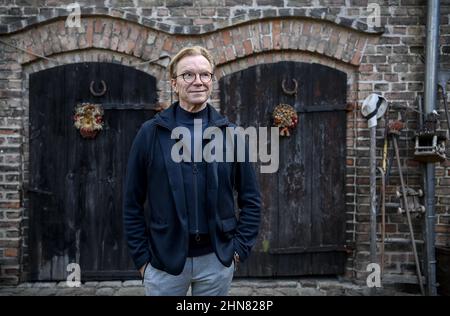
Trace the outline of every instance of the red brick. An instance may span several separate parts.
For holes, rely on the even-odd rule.
[[[136,41],[140,33],[140,28],[136,25],[131,25],[130,30],[129,39],[134,40],[132,41]]]
[[[289,46],[292,44],[292,45],[296,45],[296,43],[292,43],[292,38],[291,36],[284,34],[282,34],[281,37],[280,44],[282,49],[285,50],[290,48],[294,48],[297,46]]]
[[[104,24],[103,20],[96,19],[94,22],[95,26],[94,30],[96,34],[97,33],[101,33],[103,30]]]
[[[250,67],[256,65],[256,59],[252,56],[250,56],[247,61],[248,65],[248,67]]]
[[[214,16],[216,13],[216,9],[214,8],[204,8],[201,10],[201,14],[204,16]]]
[[[363,53],[364,45],[365,47],[366,40],[360,38],[358,42],[358,44],[356,48],[356,52],[353,57],[351,61],[352,64],[357,65],[361,62],[361,58]]]
[[[119,38],[119,42],[118,49],[116,49],[120,52],[126,52],[128,45],[128,39],[131,32],[131,28],[126,24],[124,24],[122,28],[120,37]]]
[[[194,19],[193,22],[194,25],[203,25],[210,24],[214,21],[212,19],[202,18],[197,18],[199,19]]]
[[[260,23],[259,27],[260,25],[261,34],[266,35],[267,35],[271,34],[270,29],[270,24],[267,22],[265,21],[261,23]]]
[[[160,16],[168,16],[169,14],[169,10],[166,8],[158,8],[157,15]]]
[[[0,135],[9,135],[16,134],[17,132],[17,130],[9,129],[0,129]]]
[[[20,202],[0,202],[0,208],[20,208]]]
[[[17,275],[19,272],[19,268],[7,268],[4,270],[5,274],[6,275]]]
[[[356,179],[356,183],[360,185],[362,184],[362,185],[366,184],[364,185],[369,185],[370,183],[370,179],[365,177],[359,177]]]
[[[224,45],[227,46],[231,44],[232,42],[231,33],[229,31],[225,31],[222,33],[222,37]]]
[[[209,50],[215,49],[213,48],[215,47],[212,40],[211,39],[207,39],[206,42],[206,48]]]
[[[396,224],[385,224],[385,232],[388,233],[396,233],[398,231],[397,226]],[[379,225],[378,230],[380,233],[381,231],[381,225]]]
[[[227,47],[226,50],[226,59],[229,61],[235,59],[235,54],[233,48],[234,47]]]
[[[438,224],[440,225],[436,225],[435,230],[436,233],[450,233],[450,225],[442,225]]]
[[[273,54],[264,54],[263,61],[264,59],[264,63],[273,63],[274,59],[273,61]]]
[[[372,72],[373,70],[373,65],[371,64],[361,64],[359,68],[360,72]]]
[[[128,54],[132,53],[134,48],[136,45],[136,41],[131,40],[127,40],[127,44],[126,48],[125,53]]]
[[[264,36],[263,39],[263,49],[266,50],[270,50],[272,48],[271,45],[271,40],[269,36]]]
[[[0,240],[0,247],[11,248],[18,248],[19,246],[19,240],[17,239],[13,240]]]
[[[307,22],[304,22],[302,30],[302,34],[308,36],[311,34],[311,30],[312,26],[311,23]]]
[[[245,53],[242,40],[239,41],[234,44],[234,47],[236,54],[237,57],[242,57],[246,54]]]
[[[18,255],[18,249],[16,248],[6,248],[4,251],[4,256],[7,257],[17,257]]]
[[[272,45],[274,49],[280,49],[281,47],[281,40],[280,36],[281,32],[281,28],[280,21],[275,21],[273,22],[272,23],[272,33],[273,45]]]
[[[245,40],[243,44],[245,53],[245,55],[251,55],[253,52],[252,44],[251,40]]]
[[[218,64],[222,64],[226,62],[227,61],[226,59],[225,52],[222,50],[221,49],[219,53]]]
[[[93,41],[93,35],[94,27],[92,19],[91,21],[90,19],[87,23],[86,37],[87,45],[88,47],[92,47]]]
[[[121,29],[123,25],[124,24],[120,21],[116,21],[118,20],[114,21],[112,29],[112,34],[116,35],[120,35]]]
[[[360,61],[361,63],[361,58],[362,54],[360,50],[357,50],[355,54],[354,56],[353,54],[352,60],[349,62],[353,65],[359,65]]]
[[[114,51],[116,51],[118,49],[119,41],[119,37],[115,36],[113,36],[110,42],[110,49]]]
[[[244,26],[243,26],[239,28],[242,35],[243,40],[248,39],[252,38],[251,37],[250,32],[250,26],[246,25]]]
[[[138,37],[136,41],[136,45],[133,54],[137,57],[141,57],[142,55],[142,51],[146,43],[146,40],[148,35],[147,30],[143,29],[141,29],[139,33]]]
[[[171,38],[167,38],[164,43],[163,48],[164,51],[170,52],[172,50],[173,42]]]
[[[334,55],[335,58],[340,60],[342,58],[343,50],[344,52],[344,47],[343,45],[339,45],[338,44],[337,49]]]
[[[391,92],[385,94],[386,98],[392,100],[414,100],[415,96],[415,93],[413,92]]]
[[[59,23],[58,21],[57,28],[57,33],[60,35],[65,35],[66,33],[66,28],[65,21],[60,21]]]

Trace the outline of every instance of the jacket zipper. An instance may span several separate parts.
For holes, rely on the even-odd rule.
[[[194,162],[192,166],[193,168],[193,176],[194,196],[194,206],[195,226],[195,240],[198,242],[200,239],[199,232],[199,228],[198,209],[198,196],[197,189],[198,191],[197,184],[197,177],[198,171],[197,164]]]

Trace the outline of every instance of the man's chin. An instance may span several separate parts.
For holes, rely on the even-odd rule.
[[[195,107],[199,107],[203,105],[207,102],[207,99],[203,99],[201,100],[190,100],[190,104],[194,105]]]

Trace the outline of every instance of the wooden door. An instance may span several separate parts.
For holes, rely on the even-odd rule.
[[[30,178],[26,193],[29,199],[29,266],[31,280],[65,280],[68,274],[65,267],[70,263],[80,263],[82,280],[95,279],[120,279],[138,276],[128,253],[122,227],[122,188],[129,151],[132,142],[142,123],[152,117],[157,99],[155,78],[132,68],[110,63],[79,63],[44,70],[30,75],[30,151]],[[84,139],[74,125],[73,117],[75,105],[86,102],[101,104],[104,110],[104,127],[94,139]],[[103,90],[102,79],[107,90],[100,96],[94,96]]]
[[[256,169],[263,199],[261,231],[256,245],[249,260],[238,271],[237,276],[287,276],[340,274],[344,272],[345,256],[345,193],[346,101],[346,74],[323,65],[291,62],[278,62],[280,63],[258,65],[222,78],[220,84],[222,112],[239,126],[271,127],[272,123],[272,113],[275,106],[281,103],[293,105],[299,116],[299,125],[290,137],[280,137],[279,168],[275,174],[260,174],[258,163]],[[296,93],[292,95],[283,91],[283,79],[286,92],[294,90],[296,81],[298,86]]]

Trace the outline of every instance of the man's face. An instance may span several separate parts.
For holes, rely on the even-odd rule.
[[[177,67],[176,78],[171,80],[174,91],[178,94],[179,100],[181,105],[188,108],[198,108],[205,104],[211,94],[213,82],[212,79],[208,82],[202,82],[200,76],[204,78],[206,73],[212,73],[212,67],[208,60],[203,55],[197,55],[193,56],[187,56],[183,58],[178,62]],[[195,79],[189,83],[184,80],[182,75],[187,73],[191,74],[184,77],[195,76]]]

